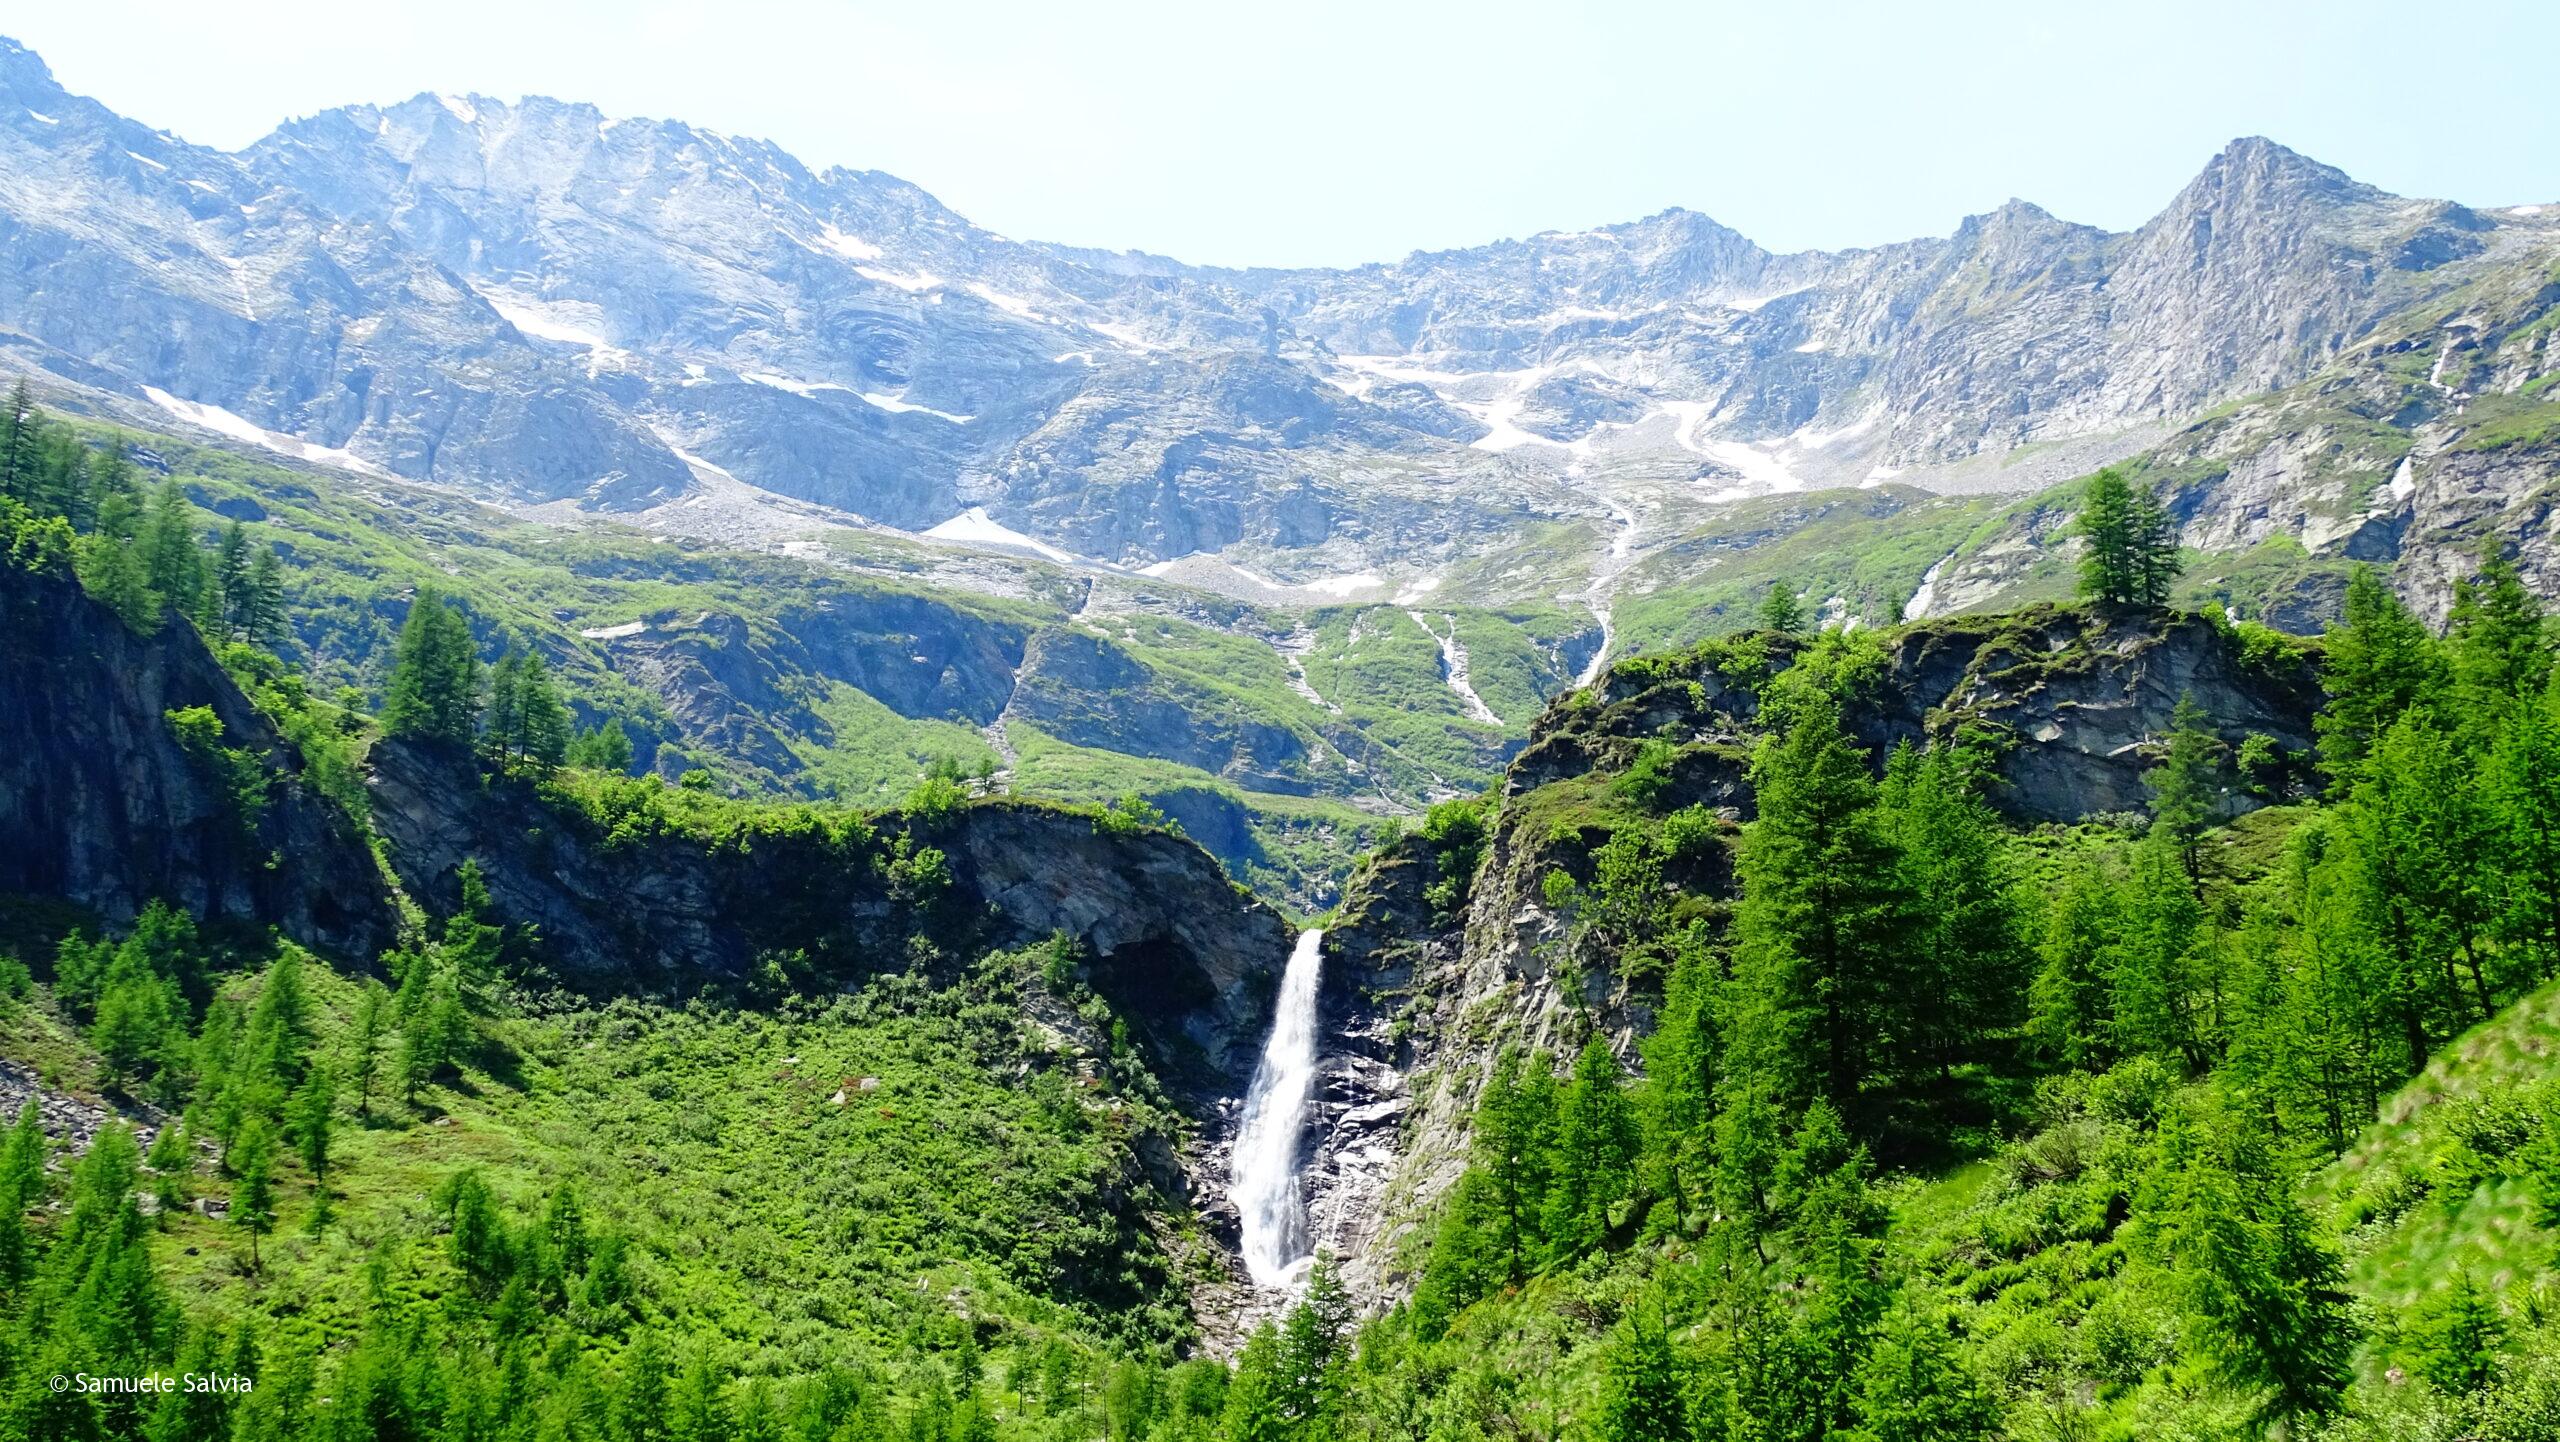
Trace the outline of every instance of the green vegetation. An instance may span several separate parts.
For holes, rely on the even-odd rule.
[[[2166,604],[2179,569],[2174,525],[2166,508],[2154,493],[2131,485],[2120,470],[2110,468],[2098,472],[2085,487],[2075,531],[2086,542],[2080,568],[2080,594],[2107,604],[2155,607]]]
[[[1680,818],[1646,819],[1680,748],[1649,741],[1617,764],[1600,806],[1582,777],[1520,797],[1503,823],[1552,833],[1561,790],[1595,878],[1547,888],[1576,918],[1567,955],[1652,1001],[1640,1080],[1615,1076],[1598,1026],[1565,1027],[1566,1058],[1508,1053],[1478,1099],[1468,1171],[1443,1201],[1412,1298],[1366,1330],[1341,1415],[1536,1418],[1605,1438],[2543,1436],[2560,1416],[2560,1337],[2547,1306],[2560,1203],[2560,1101],[2546,1072],[2560,951],[2550,814],[2560,786],[2560,693],[2542,613],[2493,550],[2443,639],[2429,635],[2367,574],[2328,645],[2333,708],[2321,731],[2333,800],[2213,826],[2243,764],[2187,705],[2158,755],[2150,824],[2018,835],[1990,816],[1963,748],[1903,749],[1876,780],[1835,719],[1862,669],[1841,638],[1801,682],[1770,686],[1773,730],[1751,762],[1760,812],[1735,846],[1738,904],[1699,909],[1660,870]]]

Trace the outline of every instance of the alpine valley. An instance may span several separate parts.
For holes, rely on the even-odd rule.
[[[2560,698],[2549,604],[2560,592],[2560,207],[2399,198],[2262,138],[2234,140],[2138,230],[2112,234],[2013,201],[1936,239],[1781,255],[1691,211],[1343,269],[1230,269],[993,235],[892,175],[809,167],[771,143],[549,99],[438,95],[322,112],[226,153],[123,118],[0,39],[0,448],[0,1104],[0,1440],[1340,1439],[2534,1439],[2560,1433]],[[245,1383],[152,1395],[85,1385],[155,1372]]]

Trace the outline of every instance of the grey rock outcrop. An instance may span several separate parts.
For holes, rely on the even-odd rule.
[[[113,921],[127,921],[156,899],[210,920],[276,929],[316,949],[368,958],[393,937],[396,915],[387,889],[352,818],[303,780],[301,758],[247,700],[186,623],[172,615],[152,637],[140,636],[71,581],[0,565],[0,891],[62,897]],[[248,752],[272,774],[247,809],[205,761],[183,748],[166,713],[201,705],[221,721],[223,746]]]

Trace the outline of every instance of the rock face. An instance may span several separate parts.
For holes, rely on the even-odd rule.
[[[501,918],[538,929],[533,958],[577,990],[684,992],[706,983],[741,983],[766,961],[784,960],[797,984],[839,985],[906,964],[909,937],[931,934],[957,954],[1065,935],[1083,945],[1096,987],[1153,1026],[1202,1088],[1240,1087],[1249,1074],[1290,934],[1275,912],[1236,889],[1198,846],[1164,832],[1106,832],[1089,815],[1029,804],[977,803],[929,824],[773,824],[720,844],[642,824],[611,832],[554,810],[521,784],[480,782],[469,762],[433,747],[385,740],[372,755],[376,823],[387,859],[408,892],[439,914],[460,905],[460,867],[476,861]],[[942,889],[903,883],[892,867],[899,841],[943,854],[949,879]]]
[[[2045,605],[2009,615],[1958,617],[1909,628],[1892,637],[1884,674],[1845,706],[1842,723],[1863,746],[1880,756],[1899,744],[1966,737],[1993,752],[1993,803],[2019,822],[2074,822],[2096,814],[2142,810],[2149,802],[2144,776],[2181,696],[2193,696],[2233,747],[2259,733],[2296,756],[2312,750],[2310,719],[2321,697],[2309,652],[2252,658],[2239,639],[2198,614]],[[1662,737],[1715,744],[1683,757],[1673,774],[1683,800],[1751,814],[1743,741],[1759,713],[1755,682],[1720,675],[1703,655],[1619,667],[1599,683],[1590,706],[1550,709],[1505,781],[1508,795],[1600,770],[1621,770],[1644,740]],[[1796,643],[1775,637],[1774,665],[1791,661]],[[2258,803],[2236,794],[2228,802],[2236,811]]]
[[[1757,679],[1720,676],[1703,653],[1619,665],[1584,698],[1551,706],[1507,777],[1505,803],[1462,915],[1436,919],[1424,889],[1439,877],[1433,852],[1416,837],[1375,855],[1351,881],[1326,947],[1324,1087],[1309,1173],[1320,1239],[1344,1259],[1347,1284],[1372,1305],[1404,1294],[1404,1248],[1436,1198],[1463,1170],[1473,1105],[1502,1047],[1559,1051],[1571,1019],[1588,1014],[1628,1061],[1652,1020],[1646,1005],[1611,977],[1563,958],[1568,921],[1548,911],[1540,883],[1554,869],[1581,874],[1604,835],[1589,825],[1558,835],[1537,803],[1543,787],[1576,788],[1624,769],[1647,739],[1680,742],[1669,802],[1753,815],[1747,756],[1758,731]],[[2307,751],[2320,691],[2312,655],[2255,656],[2223,628],[2192,614],[2043,606],[2002,618],[1963,618],[1912,627],[1891,638],[1883,671],[1844,712],[1844,725],[1879,761],[1897,743],[1962,735],[1994,752],[1995,801],[2018,820],[2068,823],[2148,805],[2143,778],[2181,695],[2194,695],[2234,745],[2255,732],[2294,752]],[[1684,882],[1711,898],[1732,896],[1729,856],[1721,854]],[[2260,803],[2236,792],[2224,801],[2229,814]],[[1788,665],[1795,646],[1780,641],[1771,665]]]
[[[138,635],[71,581],[0,565],[0,891],[59,896],[116,921],[129,920],[154,899],[166,900],[207,919],[276,928],[313,948],[368,957],[392,939],[395,915],[387,889],[350,817],[300,779],[301,760],[245,698],[187,625],[173,616],[151,638]],[[222,725],[224,746],[248,752],[274,773],[248,815],[207,763],[181,746],[166,713],[198,706],[210,708]]]

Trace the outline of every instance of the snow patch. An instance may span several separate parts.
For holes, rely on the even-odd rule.
[[[30,108],[25,112],[33,119],[43,124],[50,125],[59,125],[59,120],[52,116],[37,112]]]
[[[444,109],[465,124],[476,124],[479,118],[476,108],[468,99],[450,95],[439,95],[437,99]]]
[[[2389,493],[2395,501],[2406,501],[2414,494],[2416,487],[2413,475],[2412,458],[2405,453],[2389,481]]]
[[[204,428],[291,458],[376,475],[382,474],[377,467],[344,449],[322,446],[286,433],[271,431],[224,408],[210,404],[187,401],[155,387],[144,386],[144,393],[153,403],[173,415]]]
[[[801,381],[774,373],[762,372],[741,372],[742,378],[750,382],[808,397],[824,391],[832,391],[854,394],[851,387],[833,383]]]
[[[971,294],[1003,311],[1024,319],[1044,322],[1049,319],[1027,300],[998,291],[980,282],[971,282],[965,287]]]
[[[620,639],[644,633],[648,628],[646,621],[636,620],[615,625],[582,629],[579,634],[584,638],[603,640]]]
[[[977,418],[973,415],[953,413],[913,403],[880,393],[860,393],[861,399],[874,407],[895,413],[918,413],[935,417],[953,424],[967,424]]]
[[[610,343],[597,334],[563,317],[558,306],[542,309],[517,301],[483,294],[494,310],[512,326],[526,336],[574,345],[591,350],[611,349]]]
[[[1825,351],[1826,343],[1818,339],[1805,341],[1792,349],[1797,353],[1810,354]]]
[[[2538,204],[2513,206],[2508,213],[2515,216],[2526,217],[2536,216],[2542,213],[2546,207]]]
[[[826,248],[847,259],[855,261],[880,259],[883,253],[880,247],[847,233],[831,223],[822,228],[819,239]]]
[[[854,271],[864,278],[910,292],[923,292],[938,289],[945,284],[942,278],[928,273],[906,273],[886,271],[856,264]]]
[[[130,158],[144,165],[160,171],[166,172],[169,168],[165,163],[129,150],[123,152]]]
[[[983,507],[970,507],[921,533],[927,537],[973,544],[1027,550],[1048,559],[1067,564],[1079,564],[1083,559],[994,521]]]

